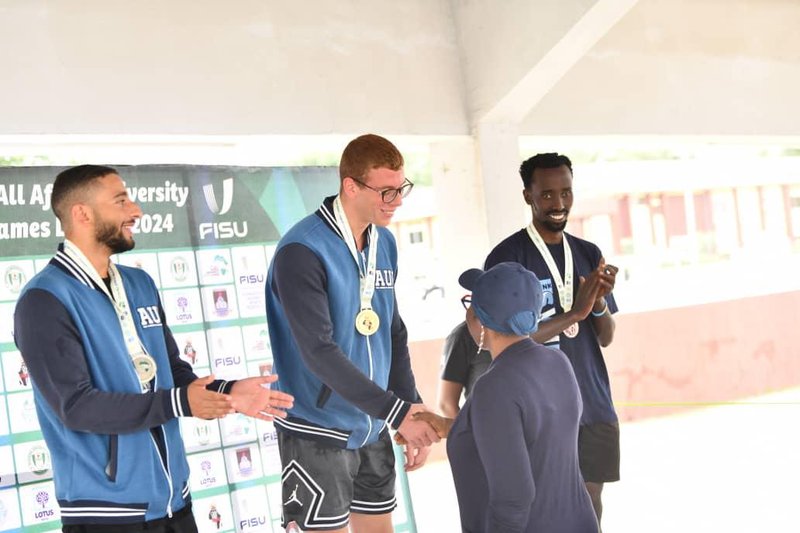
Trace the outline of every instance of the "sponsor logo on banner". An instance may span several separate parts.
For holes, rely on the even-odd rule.
[[[35,403],[32,397],[28,397],[23,401],[22,410],[22,416],[25,421],[29,423],[38,422],[36,412]]]
[[[253,473],[253,469],[251,451],[249,447],[244,447],[236,450],[236,455],[237,465],[239,473],[243,476],[248,476]]]
[[[170,272],[174,281],[181,282],[186,281],[189,271],[189,266],[187,262],[184,258],[180,256],[176,256],[170,263]]]
[[[242,364],[242,360],[241,356],[226,356],[222,357],[218,357],[214,359],[214,367],[225,367],[238,366]]]
[[[201,240],[211,237],[215,239],[228,239],[236,237],[242,238],[248,235],[248,226],[247,221],[221,221],[219,222],[206,222],[198,224],[198,231]],[[206,204],[209,210],[215,215],[221,216],[227,214],[230,210],[232,205],[234,194],[234,182],[233,178],[227,178],[223,180],[222,191],[222,204],[218,203],[213,184],[207,184],[203,186],[203,192]]]
[[[189,299],[184,296],[179,296],[176,301],[179,311],[176,317],[177,321],[190,321],[193,319],[193,315],[189,309]]]
[[[205,276],[216,278],[220,278],[226,276],[230,267],[228,260],[226,257],[220,254],[214,256],[211,264],[205,273]]]
[[[238,283],[241,285],[264,284],[266,280],[266,274],[249,274],[247,275],[242,275],[238,277]]]
[[[205,459],[200,464],[203,475],[200,481],[200,485],[204,487],[213,485],[217,483],[217,478],[213,472],[212,463],[209,459]]]
[[[226,317],[229,313],[229,301],[228,294],[226,289],[214,289],[213,294],[214,310],[216,315],[222,317]]]
[[[203,191],[206,202],[206,204],[211,212],[218,215],[224,215],[230,210],[233,198],[233,186],[234,188],[233,178],[226,178],[223,182],[223,187],[222,202],[221,207],[217,202],[213,184],[207,184],[203,186]]]
[[[194,432],[197,439],[198,445],[205,446],[209,444],[211,439],[210,438],[211,429],[208,422],[198,422],[194,428]]]
[[[49,453],[47,449],[38,445],[31,448],[28,453],[27,460],[28,468],[33,474],[40,475],[46,474],[49,471],[50,467]]]
[[[266,351],[269,347],[269,340],[268,336],[263,335],[259,335],[253,348],[254,350],[259,352]]]
[[[23,386],[23,387],[27,387],[29,383],[29,375],[27,366],[24,360],[22,358],[20,361],[20,366],[18,372],[19,384]]]
[[[239,511],[238,515],[240,516],[238,527],[238,531],[248,531],[252,529],[260,528],[266,525],[267,521],[266,515],[257,512],[251,512],[249,509],[248,500],[243,498],[239,506]]]
[[[211,503],[209,507],[208,516],[208,520],[213,523],[217,527],[215,528],[220,530],[222,517],[217,508],[215,504]]]
[[[221,423],[222,429],[224,433],[223,438],[223,443],[228,444],[236,444],[257,439],[255,428],[252,420],[240,413],[229,415],[222,419]]]
[[[47,490],[40,490],[33,495],[37,506],[33,517],[40,521],[47,521],[55,517],[55,512],[50,504],[51,496]]]
[[[197,352],[192,343],[191,339],[186,339],[185,345],[183,349],[183,353],[186,359],[191,365],[195,365],[197,356]]]
[[[4,277],[5,287],[13,294],[18,294],[24,286],[27,280],[24,271],[16,265],[12,265],[5,270]]]
[[[278,439],[276,430],[273,428],[264,431],[261,436],[262,442],[265,446],[277,446]]]
[[[242,520],[240,520],[239,527],[242,531],[246,531],[251,529],[263,526],[266,524],[266,516],[262,514],[263,515],[255,516],[250,518],[246,518]]]

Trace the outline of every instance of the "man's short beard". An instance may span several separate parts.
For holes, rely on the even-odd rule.
[[[96,240],[105,245],[115,254],[122,253],[131,250],[135,247],[135,243],[133,239],[127,240],[119,229],[111,225],[105,225],[96,229]]]
[[[564,231],[568,221],[566,219],[562,222],[557,223],[548,219],[543,221],[542,220],[542,225],[548,230],[552,232],[560,232]]]

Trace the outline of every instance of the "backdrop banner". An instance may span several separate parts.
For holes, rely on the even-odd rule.
[[[298,220],[317,209],[324,197],[338,192],[338,169],[329,167],[241,167],[162,165],[114,166],[120,173],[131,197],[144,211],[135,228],[136,249],[111,258],[116,262],[148,271],[160,290],[163,306],[183,359],[190,363],[199,377],[212,373],[222,380],[262,374],[271,370],[272,357],[265,315],[264,288],[268,266],[279,238]],[[50,207],[53,178],[65,167],[0,167],[0,368],[0,531],[42,532],[60,531],[59,510],[55,496],[49,453],[40,433],[27,368],[13,341],[13,312],[16,300],[28,280],[49,262],[64,234]],[[281,469],[274,425],[234,414],[217,421],[183,418],[180,422],[190,466],[194,512],[200,532],[281,532]],[[398,470],[398,508],[394,515],[395,531],[416,531],[406,478],[401,466]]]

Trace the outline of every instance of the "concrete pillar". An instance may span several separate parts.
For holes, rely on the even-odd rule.
[[[434,188],[439,209],[434,239],[446,295],[453,304],[446,308],[463,319],[463,312],[457,299],[464,290],[458,285],[457,278],[467,268],[482,266],[489,247],[484,199],[484,189],[477,163],[476,144],[472,137],[464,137],[431,143],[430,155]]]
[[[524,202],[522,194],[523,186],[518,171],[522,159],[519,152],[518,125],[509,123],[481,123],[477,126],[476,138],[480,172],[483,185],[486,219],[490,249],[513,232],[518,230],[530,222],[530,209]]]

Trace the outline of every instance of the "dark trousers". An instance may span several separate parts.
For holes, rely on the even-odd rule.
[[[191,503],[179,511],[173,514],[172,518],[166,517],[150,521],[131,524],[79,524],[63,525],[62,530],[63,533],[138,533],[142,532],[151,533],[198,533],[197,527],[191,511]]]

